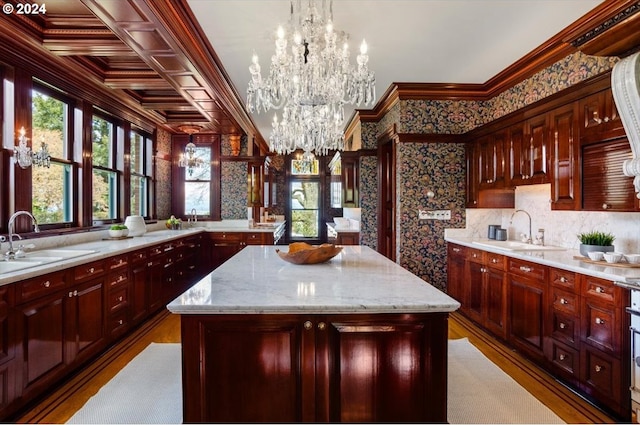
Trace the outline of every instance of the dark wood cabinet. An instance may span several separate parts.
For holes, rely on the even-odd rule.
[[[477,249],[450,243],[448,247],[448,291],[465,294],[457,299],[461,302],[460,311],[496,337],[505,338],[508,344],[601,407],[621,418],[630,418],[630,351],[629,316],[624,309],[631,304],[629,291],[610,281],[511,257],[507,257]],[[484,296],[478,290],[462,289],[474,284],[471,279],[484,279]],[[506,294],[503,311],[500,294]],[[469,270],[475,270],[475,278],[470,277]],[[502,312],[506,310],[506,318],[501,323]],[[503,274],[499,273],[502,265],[505,269]],[[501,292],[501,282],[506,285]]]
[[[13,285],[0,286],[0,412],[16,397],[15,372],[16,363],[15,358],[15,353],[16,335],[15,328],[16,316],[14,311],[15,305],[15,289]]]
[[[512,186],[527,184],[531,174],[531,146],[530,141],[525,139],[524,121],[510,127],[508,132],[509,148],[509,179]]]
[[[276,241],[274,232],[257,231],[253,232],[209,232],[208,236],[211,247],[210,265],[209,270],[210,271],[218,267],[241,250],[247,245],[273,245]]]
[[[550,157],[549,114],[543,114],[530,119],[525,122],[525,141],[530,144],[526,147],[529,151],[530,157],[527,181],[530,184],[549,183]]]
[[[149,307],[147,297],[148,292],[147,290],[148,284],[149,269],[153,264],[152,260],[148,262],[148,253],[147,249],[142,249],[136,251],[131,254],[130,284],[130,300],[129,304],[130,314],[132,324],[136,325],[142,321],[147,317]]]
[[[577,210],[580,205],[580,184],[579,159],[578,123],[577,104],[573,103],[564,107],[558,108],[550,113],[550,133],[552,142],[551,147],[551,209],[556,210]]]
[[[476,142],[478,146],[477,168],[479,172],[478,180],[480,190],[487,189],[500,189],[505,187],[508,175],[507,166],[507,130],[501,130],[483,137]]]
[[[241,316],[189,315],[182,316],[184,413],[184,422],[390,422],[446,422],[446,378],[447,314],[430,314],[348,315],[245,315]],[[412,358],[411,362],[396,362],[400,358]]]
[[[478,208],[478,195],[480,182],[479,177],[478,162],[479,150],[476,144],[469,144],[465,146],[466,164],[466,199],[465,203],[467,208]]]
[[[625,135],[624,129],[613,98],[612,90],[608,88],[590,95],[579,101],[580,137],[583,144],[602,141],[620,137]]]
[[[358,152],[353,152],[345,151],[340,153],[341,159],[341,176],[342,198],[342,207],[359,207],[359,159]]]
[[[640,202],[636,197],[632,177],[625,176],[623,172],[623,161],[633,158],[630,145],[626,137],[594,144],[582,146],[582,209],[593,211],[640,211]]]
[[[122,335],[131,327],[130,304],[130,267],[128,254],[122,254],[107,259],[107,267],[109,271],[107,276],[106,287],[106,307],[107,335],[111,338],[116,338]]]

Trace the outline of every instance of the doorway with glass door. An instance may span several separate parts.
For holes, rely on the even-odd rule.
[[[290,242],[299,242],[303,241],[312,244],[320,243],[324,236],[321,225],[323,207],[322,200],[322,179],[318,159],[306,160],[294,158],[289,161],[290,165],[289,192],[288,224],[290,222],[288,238]]]

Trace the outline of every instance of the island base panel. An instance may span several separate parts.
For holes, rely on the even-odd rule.
[[[416,314],[288,315],[182,315],[183,377],[184,422],[314,422],[319,421],[342,422],[446,422],[447,400],[447,345],[448,313]]]

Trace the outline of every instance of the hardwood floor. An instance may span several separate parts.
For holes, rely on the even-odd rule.
[[[23,415],[16,419],[16,423],[65,423],[80,407],[133,358],[152,342],[180,342],[180,318],[164,310],[156,316],[147,324],[133,333],[67,382]],[[557,382],[549,375],[478,328],[458,313],[454,313],[451,317],[449,325],[449,335],[451,339],[466,338],[496,364],[552,410],[567,423],[615,423],[614,420]]]

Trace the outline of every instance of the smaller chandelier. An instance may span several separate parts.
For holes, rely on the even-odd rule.
[[[198,132],[201,128],[198,126],[182,126],[178,128],[189,135],[189,141],[185,147],[184,153],[181,154],[178,162],[178,166],[182,168],[186,168],[186,170],[191,177],[195,169],[200,168],[204,165],[203,160],[197,156],[196,146],[193,142],[193,134]]]
[[[25,134],[26,134],[24,127],[20,128],[20,135],[18,138],[18,144],[14,148],[14,152],[16,163],[23,169],[30,167],[31,165],[49,168],[51,158],[46,143],[42,140],[40,149],[36,152],[33,152],[31,148],[27,145],[28,139]]]

